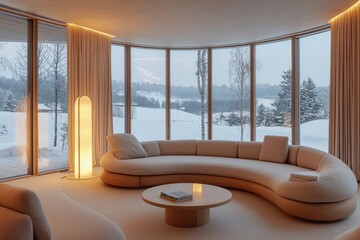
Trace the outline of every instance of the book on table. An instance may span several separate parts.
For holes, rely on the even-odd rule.
[[[160,197],[165,198],[165,199],[177,202],[184,201],[192,200],[193,198],[192,194],[190,194],[186,192],[178,190],[165,190],[167,191],[163,191],[160,193]]]

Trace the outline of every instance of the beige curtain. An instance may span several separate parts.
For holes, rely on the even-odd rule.
[[[93,163],[95,167],[99,164],[101,157],[108,149],[106,140],[106,136],[112,133],[112,117],[111,94],[111,36],[104,34],[72,24],[67,24],[68,50],[68,110],[69,132],[69,170],[73,170],[74,156],[74,103],[79,96],[88,95],[92,101],[93,111]]]
[[[359,182],[360,178],[360,82],[360,4],[358,3],[337,17],[331,20],[331,71],[330,94],[330,120],[329,143],[329,152],[343,160],[353,171]]]

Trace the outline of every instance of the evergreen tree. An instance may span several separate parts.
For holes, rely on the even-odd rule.
[[[5,135],[9,134],[8,133],[8,131],[6,125],[2,125],[0,131],[0,136]]]
[[[14,112],[16,111],[17,103],[13,93],[10,91],[8,91],[5,96],[4,99],[3,103],[1,107],[2,112],[3,111],[10,112]]]
[[[219,116],[216,121],[217,124],[219,125],[223,125],[224,121],[226,121],[226,116],[221,112]]]
[[[267,109],[265,109],[265,116],[263,124],[263,126],[271,126],[273,123],[273,115],[271,110]]]
[[[259,126],[271,126],[273,121],[273,117],[272,112],[271,110],[266,108],[264,105],[265,104],[260,104],[257,111],[256,121],[256,125]]]
[[[233,112],[231,113],[225,118],[225,122],[226,122],[228,126],[239,126],[241,122],[241,117],[235,113]]]
[[[264,104],[260,104],[257,110],[256,122],[256,126],[263,126],[264,124],[264,123],[266,116],[266,110]]]
[[[274,119],[273,120],[275,125],[284,125],[285,121],[285,118],[290,114],[291,114],[292,84],[292,74],[291,69],[288,70],[283,72],[282,79],[283,77],[283,79],[280,84],[281,89],[279,93],[278,91],[277,98],[273,104],[271,105],[276,108],[274,109],[273,112]]]
[[[319,100],[317,91],[316,90],[316,86],[314,82],[311,78],[308,78],[302,82],[300,92],[300,119],[301,123],[302,123],[318,119],[321,117],[321,112],[322,104]]]

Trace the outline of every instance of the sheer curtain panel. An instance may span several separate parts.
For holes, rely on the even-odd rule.
[[[330,96],[329,152],[343,160],[354,172],[359,182],[360,178],[360,82],[360,1],[350,8],[330,21],[331,25],[331,71]]]
[[[76,99],[80,96],[86,95],[91,98],[93,109],[93,162],[94,166],[98,166],[102,155],[106,152],[108,148],[106,140],[106,136],[112,133],[111,77],[111,36],[107,34],[102,33],[73,24],[67,24],[68,58],[68,117],[69,124],[68,128],[69,132],[69,170],[73,170],[74,158],[74,106]]]

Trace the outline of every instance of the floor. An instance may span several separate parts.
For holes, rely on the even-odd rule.
[[[128,240],[154,239],[161,240],[169,239],[176,240],[184,239],[231,240],[280,240],[284,239],[299,240],[326,240],[333,239],[341,233],[350,228],[360,225],[360,209],[358,208],[354,214],[344,220],[331,223],[317,223],[294,218],[284,213],[275,206],[266,200],[253,194],[237,190],[230,190],[233,195],[232,201],[225,205],[211,209],[210,223],[204,226],[195,228],[178,228],[167,225],[164,221],[164,210],[160,208],[149,205],[142,201],[141,194],[144,189],[133,189],[115,188],[103,184],[99,178],[87,180],[69,180],[64,178],[68,173],[58,173],[15,180],[7,182],[12,185],[26,187],[34,190],[39,196],[46,212],[51,211],[49,201],[57,201],[50,196],[56,191],[60,191],[75,201],[106,216],[120,226],[125,233]],[[358,204],[360,204],[360,189],[357,193]],[[102,169],[97,168],[95,172],[99,173]]]
[[[28,165],[24,157],[18,156],[7,156],[0,158],[1,163],[0,176],[0,180],[3,179],[24,175],[26,175],[28,171]],[[49,171],[55,169],[66,169],[68,165],[67,157],[62,156],[58,156],[58,154],[54,154],[51,158],[47,158],[43,157],[43,158],[39,160],[39,171],[44,172]],[[0,155],[1,157],[1,152]]]

